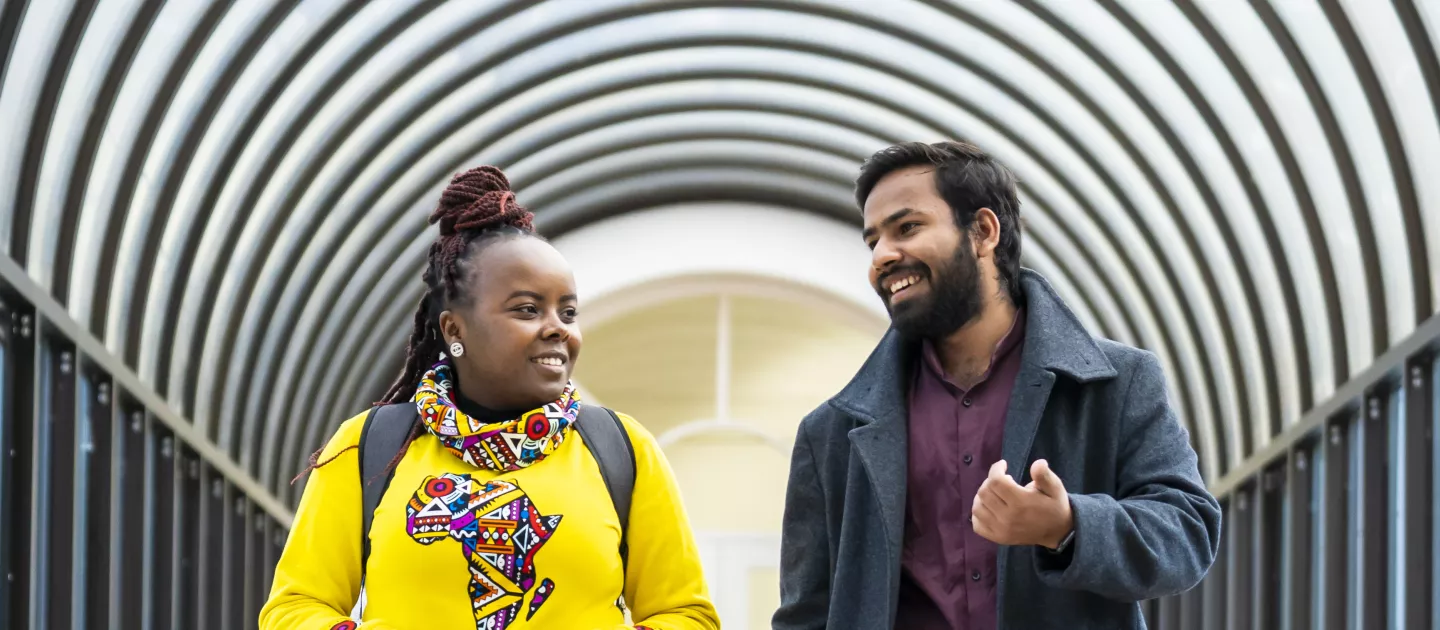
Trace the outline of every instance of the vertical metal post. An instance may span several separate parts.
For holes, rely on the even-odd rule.
[[[182,604],[177,590],[181,588],[185,577],[179,573],[181,547],[183,543],[181,520],[177,512],[179,489],[185,474],[181,449],[168,430],[147,418],[147,431],[150,448],[150,482],[147,491],[150,507],[148,513],[151,525],[147,533],[151,540],[152,557],[148,569],[153,577],[149,581],[150,591],[147,598],[151,612],[151,629],[156,630],[170,630],[191,627],[191,623],[177,616]]]
[[[209,628],[225,628],[222,602],[226,569],[227,546],[224,539],[224,524],[226,517],[223,480],[207,465],[202,464],[200,479],[200,518],[199,547],[196,552],[199,575],[198,627]]]
[[[1403,385],[1406,389],[1405,404],[1402,420],[1405,424],[1405,442],[1401,446],[1405,454],[1405,485],[1403,501],[1405,506],[1404,547],[1401,553],[1406,560],[1403,571],[1406,594],[1400,627],[1408,628],[1429,626],[1432,620],[1433,522],[1434,486],[1433,482],[1434,398],[1431,355],[1410,357],[1407,363]]]
[[[1284,571],[1281,566],[1281,558],[1284,542],[1282,521],[1287,467],[1284,461],[1262,472],[1260,479],[1256,515],[1256,561],[1258,565],[1254,583],[1254,628],[1280,628]]]
[[[45,482],[47,511],[43,513],[37,526],[47,529],[48,554],[45,567],[49,585],[45,592],[45,627],[60,630],[72,627],[74,597],[83,597],[76,591],[72,578],[73,572],[75,531],[84,527],[76,521],[74,498],[77,490],[75,470],[77,442],[76,437],[76,356],[64,341],[53,339],[46,344],[51,348],[50,372],[43,377],[50,379],[49,399],[44,421],[47,425],[48,478]]]
[[[1232,542],[1228,533],[1222,533],[1216,559],[1202,585],[1203,621],[1205,630],[1225,630],[1228,617],[1227,600],[1229,589],[1229,571]],[[1221,499],[1223,522],[1228,523],[1236,516],[1232,506],[1234,496]]]
[[[1389,502],[1388,490],[1390,455],[1388,403],[1387,389],[1367,395],[1362,426],[1365,433],[1361,481],[1364,486],[1362,514],[1363,523],[1362,552],[1362,628],[1383,628],[1387,626],[1388,587],[1391,578],[1388,574]]]
[[[1322,597],[1325,618],[1320,619],[1322,630],[1345,630],[1347,626],[1347,555],[1349,547],[1348,535],[1349,438],[1346,428],[1347,418],[1343,416],[1331,419],[1327,425],[1324,446],[1326,452],[1325,461],[1323,514],[1324,522],[1323,558],[1324,584]]]
[[[1161,630],[1178,630],[1180,623],[1180,604],[1179,597],[1175,596],[1169,596],[1158,599],[1158,620],[1157,627]]]
[[[227,512],[223,537],[226,548],[226,579],[223,589],[223,610],[224,628],[231,630],[243,630],[247,595],[246,564],[245,560],[249,539],[246,516],[247,512],[246,502],[240,493],[231,485],[225,484],[224,499]]]
[[[1231,573],[1229,583],[1227,628],[1250,628],[1253,616],[1253,590],[1255,562],[1254,558],[1255,502],[1256,489],[1254,483],[1238,488],[1235,494],[1231,518],[1224,521],[1230,525],[1230,561]]]
[[[287,539],[287,533],[281,525],[267,517],[267,544],[265,545],[266,553],[264,565],[264,590],[268,593],[273,587],[275,569]]]
[[[0,349],[5,353],[0,368],[0,435],[0,496],[0,568],[0,621],[12,628],[28,627],[31,614],[31,595],[34,572],[32,550],[34,546],[32,522],[34,511],[34,453],[37,412],[38,362],[36,324],[33,308],[19,300],[7,299],[0,305]]]
[[[200,559],[204,549],[204,541],[199,534],[201,529],[200,505],[203,499],[200,475],[200,463],[198,457],[187,448],[181,448],[179,462],[183,464],[183,471],[177,473],[179,484],[174,494],[176,517],[174,524],[174,536],[175,552],[178,563],[174,573],[174,593],[171,600],[175,603],[174,626],[176,630],[194,627],[206,627],[199,615],[200,581]]]
[[[246,593],[244,613],[245,619],[244,630],[258,630],[258,615],[267,593],[263,568],[268,529],[266,520],[261,510],[254,503],[246,501],[247,511],[246,522],[250,525],[246,550],[246,562],[244,572],[246,580]]]
[[[92,385],[85,389],[90,398],[87,405],[89,444],[82,444],[80,448],[88,450],[87,479],[87,521],[85,525],[85,573],[80,577],[86,585],[85,612],[85,628],[110,629],[114,617],[111,610],[111,587],[112,583],[110,533],[117,529],[118,517],[112,501],[114,486],[112,463],[112,433],[114,410],[110,383],[104,373],[97,370],[87,370],[85,377]]]
[[[33,320],[33,354],[31,358],[30,404],[28,410],[29,418],[20,420],[31,424],[28,473],[29,545],[24,551],[28,554],[27,605],[28,617],[19,627],[44,627],[47,622],[45,592],[48,586],[46,569],[48,544],[48,503],[49,489],[46,485],[49,471],[49,424],[46,419],[48,401],[49,363],[47,352],[41,332],[42,325],[38,314]]]
[[[117,619],[121,630],[142,630],[144,614],[149,596],[147,585],[154,573],[151,565],[153,538],[150,511],[151,498],[147,489],[146,437],[144,413],[132,407],[116,420],[116,428],[118,457],[115,468],[119,490],[112,503],[117,508],[118,524],[110,539],[118,558],[115,566],[117,578],[114,593]]]
[[[1180,621],[1179,630],[1200,630],[1204,627],[1203,594],[1203,588],[1198,586],[1179,595],[1180,603]]]
[[[1292,629],[1307,629],[1311,627],[1313,599],[1311,584],[1314,515],[1313,474],[1310,450],[1316,446],[1307,443],[1299,445],[1290,455],[1288,480],[1289,488],[1288,496],[1290,519],[1287,529],[1292,552],[1289,557],[1286,579],[1291,586],[1288,604]]]

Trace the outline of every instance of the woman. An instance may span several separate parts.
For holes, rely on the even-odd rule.
[[[260,624],[261,629],[332,629],[471,628],[486,630],[626,628],[621,594],[638,629],[693,630],[718,628],[718,616],[709,600],[697,552],[671,470],[654,438],[630,417],[619,416],[633,448],[635,471],[629,521],[624,533],[629,560],[621,562],[621,524],[594,459],[575,429],[580,402],[570,378],[581,344],[574,277],[561,254],[531,230],[531,214],[516,204],[504,174],[491,166],[456,175],[429,220],[440,225],[424,276],[427,290],[416,313],[405,367],[383,402],[414,405],[413,428],[387,471],[390,481],[374,512],[364,561],[362,485],[356,461],[366,414],[348,420],[315,458]],[[365,602],[358,625],[349,615],[361,593],[363,571]]]

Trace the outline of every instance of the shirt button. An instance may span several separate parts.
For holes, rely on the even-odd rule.
[[[971,577],[973,581],[980,581],[981,577],[980,571],[976,570],[972,572]]]
[[[964,464],[968,465],[972,463],[973,459],[972,456],[967,454],[963,456],[963,460]]]
[[[972,401],[971,399],[967,397],[962,400],[962,401],[963,406],[967,408],[972,406]]]

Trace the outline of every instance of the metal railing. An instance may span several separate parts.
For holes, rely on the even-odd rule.
[[[1440,315],[1435,315],[1291,425],[1211,485],[1225,512],[1219,559],[1201,585],[1188,593],[1145,603],[1150,627],[1166,630],[1235,629],[1431,628],[1437,563],[1435,525],[1437,424],[1437,359],[1440,355]]]
[[[127,630],[182,628],[254,628],[292,516],[289,510],[215,445],[202,437],[151,388],[75,321],[12,260],[0,255],[0,542],[0,626],[11,628],[119,627]]]

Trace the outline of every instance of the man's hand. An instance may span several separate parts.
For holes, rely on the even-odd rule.
[[[1043,459],[1034,462],[1031,468],[1032,482],[1022,487],[1006,473],[1007,465],[1003,459],[992,465],[989,475],[974,498],[971,519],[975,531],[986,539],[1001,545],[1036,545],[1054,549],[1060,545],[1073,528],[1073,518],[1069,498],[1060,479]]]

